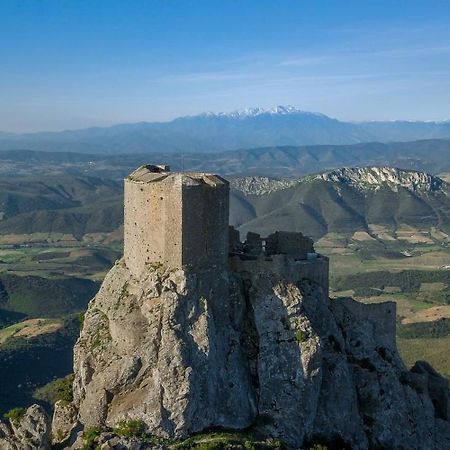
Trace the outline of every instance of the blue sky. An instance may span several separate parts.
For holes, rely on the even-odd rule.
[[[0,0],[0,131],[54,130],[125,122],[167,120],[177,116],[208,111],[229,111],[246,107],[292,105],[308,111],[317,111],[344,120],[400,119],[417,120],[450,120],[450,1],[432,0],[246,0],[153,0]]]

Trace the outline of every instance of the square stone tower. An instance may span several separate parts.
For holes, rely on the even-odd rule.
[[[192,266],[198,268],[211,268],[226,265],[228,256],[229,185],[227,181],[217,175],[204,173],[170,172],[169,166],[160,166],[144,165],[133,172],[125,179],[124,188],[124,256],[126,265],[135,276],[139,276],[148,264],[160,264],[170,267]]]

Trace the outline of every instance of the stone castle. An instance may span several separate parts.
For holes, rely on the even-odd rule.
[[[171,172],[168,165],[144,165],[135,170],[124,181],[124,258],[127,266],[137,278],[145,271],[148,265],[161,265],[174,268],[186,266],[196,270],[207,268],[220,268],[226,266],[228,257],[234,270],[241,272],[250,268],[259,270],[261,266],[271,263],[280,264],[288,258],[296,260],[299,276],[320,284],[328,294],[328,258],[316,253],[311,239],[298,232],[289,232],[277,231],[265,238],[255,233],[248,233],[245,242],[241,242],[239,232],[228,225],[229,215],[229,182],[215,174],[184,172]]]
[[[111,268],[95,298],[90,302],[74,352],[73,402],[56,404],[51,431],[53,443],[64,443],[69,450],[85,449],[85,431],[96,427],[103,431],[94,443],[103,449],[149,449],[174,447],[132,442],[121,436],[114,436],[114,430],[121,424],[139,423],[152,438],[181,439],[203,431],[219,429],[241,431],[269,440],[280,439],[289,449],[310,448],[317,442],[331,449],[450,449],[449,383],[424,362],[418,362],[410,371],[406,368],[396,349],[396,303],[364,304],[349,298],[330,299],[328,295],[328,259],[316,253],[312,241],[300,233],[278,231],[264,237],[249,232],[242,243],[238,231],[228,225],[229,183],[219,176],[205,173],[172,173],[167,166],[145,165],[125,179],[125,236],[124,257]],[[21,429],[13,430],[4,438],[6,428],[0,423],[0,445],[20,439]]]

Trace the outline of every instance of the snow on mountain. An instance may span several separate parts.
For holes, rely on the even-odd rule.
[[[327,117],[323,114],[305,111],[290,105],[284,106],[280,105],[270,108],[262,108],[258,107],[254,108],[248,108],[237,110],[230,112],[209,112],[197,115],[191,116],[189,117],[215,117],[238,118],[247,118],[254,117],[262,115],[282,115],[297,114],[314,116],[321,117]]]

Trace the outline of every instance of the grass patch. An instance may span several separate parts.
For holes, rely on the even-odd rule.
[[[295,338],[298,343],[304,343],[308,338],[308,337],[307,333],[302,330],[297,330],[295,334]]]
[[[4,418],[8,419],[13,425],[17,427],[20,423],[26,412],[26,409],[22,407],[17,407],[10,410],[6,413],[4,414]]]
[[[73,386],[74,374],[70,374],[65,377],[57,379],[35,390],[33,395],[36,399],[44,401],[50,405],[54,405],[59,400],[64,407],[73,401]]]
[[[234,449],[245,450],[282,450],[286,448],[284,444],[280,440],[269,439],[262,441],[256,440],[249,434],[244,433],[222,432],[211,432],[207,433],[202,433],[192,436],[185,440],[168,446],[174,450],[188,450],[192,449],[201,450],[230,450]]]
[[[97,438],[100,436],[101,432],[102,431],[100,427],[92,427],[84,431],[83,438],[83,445],[82,450],[95,450],[100,449],[100,447],[96,442]]]
[[[117,425],[112,431],[119,436],[128,438],[135,437],[141,437],[145,436],[145,431],[146,427],[144,422],[141,420],[130,420],[126,421],[120,421]]]

